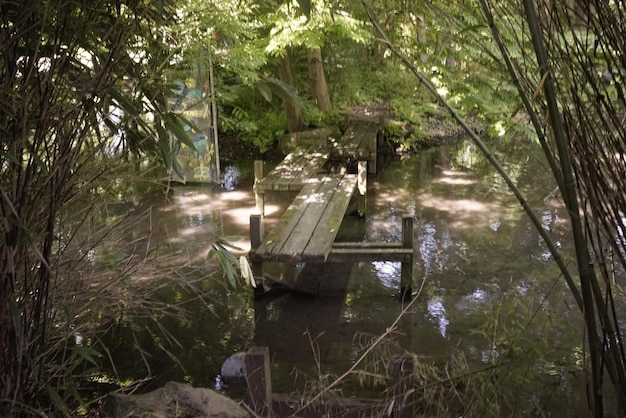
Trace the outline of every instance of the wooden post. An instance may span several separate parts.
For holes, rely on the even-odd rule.
[[[392,415],[395,418],[413,418],[413,408],[415,404],[415,396],[414,383],[415,385],[414,369],[415,365],[412,357],[405,355],[406,356],[397,357],[392,360],[393,391],[394,403]]]
[[[401,300],[410,300],[412,296],[413,268],[413,252],[411,255],[406,257],[405,261],[401,262],[401,273],[400,294]],[[410,215],[403,215],[402,220],[402,248],[409,249],[413,249],[413,217]]]
[[[370,155],[369,164],[369,172],[375,176],[377,172],[377,151],[378,133],[378,129],[376,129],[376,132],[370,137],[368,145]]]
[[[357,207],[358,212],[360,216],[365,216],[366,210],[366,202],[367,180],[367,161],[358,161],[357,185],[359,193]]]
[[[253,347],[246,352],[245,365],[246,380],[250,402],[250,407],[258,417],[267,417],[271,416],[272,410],[272,393],[269,354],[269,349],[266,347]]]
[[[250,257],[251,267],[256,285],[254,289],[254,296],[258,297],[264,294],[264,291],[262,279],[263,275],[262,264],[255,256],[255,252],[261,244],[263,232],[261,216],[260,214],[250,214],[250,242],[251,246]]]
[[[265,194],[257,189],[257,183],[263,179],[264,175],[264,162],[260,160],[254,160],[254,185],[255,201],[257,210],[260,215],[264,217]]]

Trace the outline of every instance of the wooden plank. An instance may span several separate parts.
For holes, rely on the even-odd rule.
[[[296,160],[285,169],[283,168],[284,173],[273,183],[273,190],[289,190],[298,191],[302,189],[306,183],[308,179],[317,174],[317,172],[327,159],[328,153],[324,144],[318,144],[310,147]]]
[[[328,148],[324,146],[319,148],[311,149],[309,153],[305,156],[307,160],[305,165],[303,165],[300,171],[295,173],[294,177],[289,184],[289,190],[299,191],[309,179],[317,175],[327,160],[328,160],[329,152]]]
[[[391,366],[393,378],[393,384],[392,391],[394,400],[392,417],[396,418],[413,418],[413,411],[416,399],[415,392],[415,366],[413,357],[406,355],[393,360]]]
[[[362,160],[375,161],[376,155],[378,127],[376,124],[370,123],[361,124],[362,128],[359,147],[357,151],[356,157],[358,160]]]
[[[345,159],[350,158],[357,160],[375,161],[376,157],[376,149],[371,148],[375,147],[378,128],[375,124],[367,122],[358,122],[350,125],[342,138],[335,145],[331,152],[331,157],[336,158],[341,158]]]
[[[413,267],[413,259],[411,254],[411,259],[401,264],[401,296],[402,300],[409,300],[412,296]],[[406,213],[402,218],[402,246],[406,249],[413,249],[414,221],[413,217]]]
[[[268,260],[278,261],[274,255],[283,247],[284,243],[289,237],[300,220],[306,208],[310,202],[310,196],[316,193],[322,183],[320,178],[312,178],[304,187],[280,219],[277,224],[269,233],[267,237],[257,250],[256,254]]]
[[[298,161],[302,159],[307,149],[302,148],[296,150],[285,157],[282,162],[260,180],[257,184],[257,188],[260,190],[274,190],[274,183],[284,177],[291,177],[291,176]]]
[[[348,248],[357,249],[377,248],[388,249],[402,249],[402,243],[398,242],[336,242],[333,244],[333,248],[342,249],[340,248],[350,249]]]
[[[362,135],[360,125],[351,125],[346,132],[338,144],[336,148],[340,156],[346,158],[352,158],[355,156],[359,146],[360,146],[360,139]]]
[[[303,253],[303,258],[312,261],[322,262],[326,260],[339,229],[348,206],[357,184],[357,175],[344,175],[327,205],[323,213],[307,247]]]
[[[325,143],[319,143],[306,148],[300,148],[287,155],[283,161],[262,179],[256,183],[256,189],[260,192],[271,190],[300,190],[304,185],[306,180],[313,175],[323,166],[328,157],[328,149]]]
[[[375,248],[371,247],[355,248],[337,248],[333,246],[326,261],[329,262],[354,262],[361,261],[365,262],[378,261],[403,262],[410,262],[413,256],[413,251],[411,248],[410,250],[401,248]]]
[[[301,191],[263,243],[258,248],[254,256],[270,261],[296,262],[301,261],[324,261],[329,253],[357,183],[356,175],[329,175],[310,179],[308,184]]]
[[[280,254],[288,260],[301,261],[305,249],[310,242],[314,239],[313,235],[320,222],[320,220],[328,206],[332,200],[343,177],[339,175],[325,175],[321,181],[321,186],[316,192],[309,195],[309,203],[306,207],[302,216],[281,249]],[[321,239],[328,239],[328,236],[322,236]],[[343,218],[343,211],[340,216]]]
[[[256,416],[261,417],[270,417],[272,414],[272,404],[273,406],[269,353],[268,347],[252,347],[247,352],[245,358],[245,378],[248,389],[249,401],[250,405]]]

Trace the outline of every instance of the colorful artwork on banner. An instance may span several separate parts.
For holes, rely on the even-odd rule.
[[[183,175],[183,179],[174,172],[172,175],[174,180],[185,182],[218,183],[219,179],[217,156],[216,150],[217,144],[212,135],[210,100],[206,100],[208,93],[208,88],[199,84],[196,79],[191,77],[182,82],[175,82],[179,89],[175,92],[178,97],[170,102],[172,111],[179,113],[192,123],[193,127],[188,124],[184,126],[185,130],[190,136],[194,145],[193,149],[183,144],[174,146],[174,155],[181,169]]]

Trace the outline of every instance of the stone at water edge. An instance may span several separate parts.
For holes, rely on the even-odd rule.
[[[225,383],[230,384],[241,385],[245,385],[246,373],[246,367],[245,363],[246,353],[240,352],[241,353],[236,353],[227,358],[222,365],[221,370],[221,376]]]
[[[105,418],[146,418],[150,417],[185,418],[247,418],[249,415],[246,410],[233,400],[208,388],[195,388],[188,384],[169,382],[164,387],[145,394],[135,395],[129,395],[114,393],[107,395],[100,410],[101,416]]]

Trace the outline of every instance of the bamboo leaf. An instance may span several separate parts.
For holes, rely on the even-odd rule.
[[[266,83],[268,88],[275,94],[283,100],[301,108],[306,107],[302,99],[298,94],[296,90],[293,86],[287,84],[277,79],[271,78],[266,78],[264,82]]]
[[[108,92],[109,94],[122,110],[128,114],[132,116],[139,117],[140,113],[134,104],[130,101],[124,96],[115,88],[110,88]]]
[[[391,400],[388,406],[387,411],[387,416],[392,416],[393,410],[395,404],[395,400]]]
[[[186,182],[186,177],[184,171],[180,165],[179,161],[174,157],[171,160],[171,166],[177,176],[179,176],[182,180]]]
[[[163,119],[165,124],[166,129],[174,135],[176,139],[194,151],[195,147],[191,138],[184,128],[180,118],[176,113],[168,112],[163,115]]]
[[[213,245],[217,245],[218,253],[221,254],[229,260],[232,264],[236,264],[238,262],[237,261],[236,257],[221,244],[220,243],[216,243]]]
[[[234,250],[243,251],[243,249],[231,243],[231,241],[239,241],[241,238],[237,236],[229,236],[225,237],[216,238],[215,243],[220,245],[221,246],[226,250],[230,249],[229,248]]]
[[[249,263],[246,256],[241,256],[239,260],[240,262],[240,266],[241,274],[247,284],[248,284],[254,288],[256,288],[256,281],[255,281],[253,273]]]
[[[72,415],[67,406],[58,393],[53,387],[48,384],[46,386],[47,392],[49,396],[57,410],[61,411],[65,416],[70,416]]]
[[[101,354],[97,351],[90,347],[82,346],[76,346],[72,349],[77,355],[89,363],[90,363],[98,368],[98,363],[95,359],[101,357]]]
[[[267,82],[260,82],[255,85],[257,89],[266,101],[271,103],[272,101],[272,91]]]
[[[218,252],[217,257],[222,267],[224,273],[227,278],[229,283],[233,288],[236,287],[236,279],[235,270],[231,259],[223,252]]]

